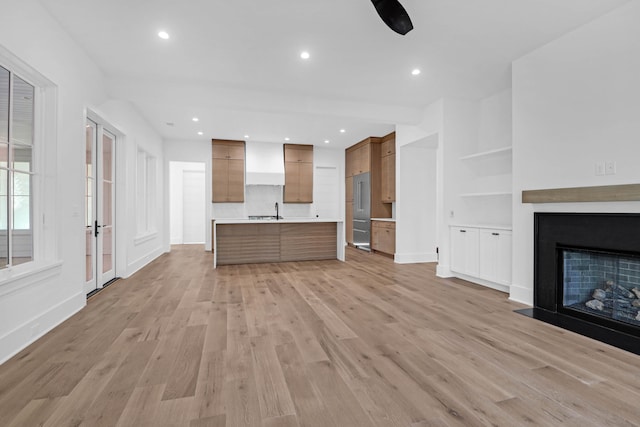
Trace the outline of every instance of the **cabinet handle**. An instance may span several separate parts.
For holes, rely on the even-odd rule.
[[[466,230],[458,230],[462,233],[466,233]]]
[[[495,232],[492,232],[492,235],[497,236],[499,236],[499,233]]]

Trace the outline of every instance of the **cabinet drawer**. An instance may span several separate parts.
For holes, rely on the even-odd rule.
[[[391,229],[395,230],[395,222],[387,221],[378,221],[374,220],[373,219],[372,224],[373,227],[377,227],[381,229]]]
[[[313,163],[313,145],[284,144],[284,162],[296,162]]]
[[[381,155],[384,156],[395,154],[396,151],[395,146],[395,138],[387,140],[386,140],[380,145],[382,145],[381,149],[382,147]]]

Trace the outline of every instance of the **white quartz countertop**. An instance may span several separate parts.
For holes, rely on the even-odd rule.
[[[277,220],[273,219],[252,220],[244,218],[236,219],[238,218],[221,218],[219,219],[214,219],[216,224],[245,224],[268,223],[336,223],[343,221],[339,219],[315,218],[286,218]]]
[[[380,221],[391,222],[395,222],[397,221],[393,218],[371,218],[372,221]]]

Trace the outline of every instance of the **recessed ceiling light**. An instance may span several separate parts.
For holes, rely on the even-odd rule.
[[[159,32],[158,33],[158,37],[162,38],[160,39],[168,40],[170,38],[169,34],[165,31],[161,31]]]
[[[301,51],[300,57],[303,59],[309,59],[310,57],[310,53],[307,51],[303,51],[302,53]]]
[[[411,74],[415,76],[419,75],[421,72],[421,70],[416,68],[412,70]]]
[[[246,139],[249,139],[251,137],[248,135],[244,135],[245,140]]]
[[[198,135],[203,135],[203,133],[204,132],[200,131],[199,130]]]
[[[340,133],[344,133],[347,131],[344,129],[340,129]]]
[[[331,142],[328,140],[324,140],[325,145],[326,144],[329,144]]]
[[[194,122],[198,122],[199,120],[199,118],[197,117],[193,117],[192,120]]]
[[[289,137],[285,137],[284,139],[285,141],[289,141],[291,139]]]

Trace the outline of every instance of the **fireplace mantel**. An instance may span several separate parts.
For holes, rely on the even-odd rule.
[[[584,202],[610,202],[633,201],[640,201],[640,184],[627,184],[623,185],[597,186],[566,188],[560,188],[522,191],[522,203],[561,203]]]

